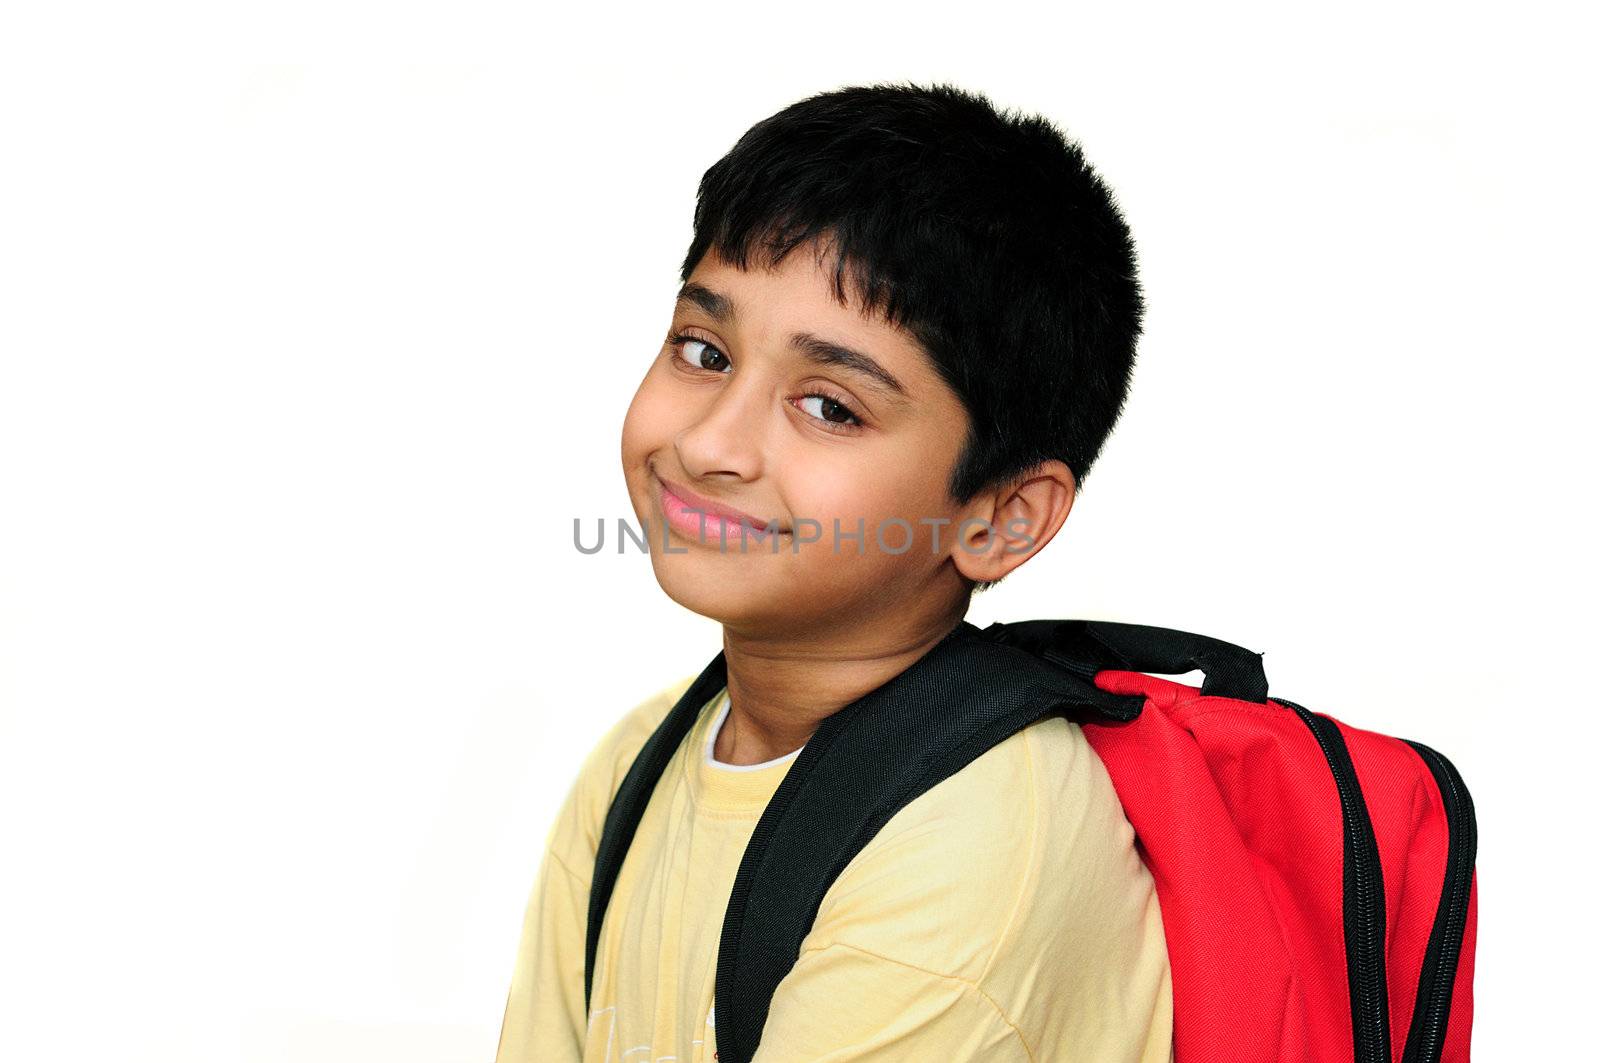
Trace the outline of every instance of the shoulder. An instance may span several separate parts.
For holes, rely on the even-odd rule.
[[[677,679],[629,709],[609,727],[584,758],[548,837],[546,846],[569,871],[586,879],[590,873],[608,809],[629,769],[645,743],[697,677],[698,673]]]
[[[1139,875],[1149,876],[1133,847],[1133,833],[1108,774],[1076,722],[1053,715],[1028,726],[1000,742],[902,808],[850,862],[824,898],[804,949],[843,943],[954,978],[980,984],[1022,951],[1046,946],[1039,938],[1070,932],[1075,912],[1090,910],[1105,893],[1140,888]]]
[[[587,755],[580,769],[580,782],[585,782],[603,794],[607,804],[619,789],[630,766],[646,742],[695,680],[697,674],[679,678],[634,706],[613,723]]]

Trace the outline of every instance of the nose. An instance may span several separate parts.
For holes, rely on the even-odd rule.
[[[742,374],[730,374],[727,382],[712,393],[689,423],[672,440],[681,468],[696,478],[726,475],[752,481],[762,474],[762,450],[773,400],[771,385],[756,374],[747,372]]]

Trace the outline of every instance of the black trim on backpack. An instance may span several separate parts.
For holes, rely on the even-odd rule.
[[[1371,817],[1346,743],[1334,720],[1277,696],[1273,700],[1293,710],[1309,728],[1329,764],[1338,793],[1343,823],[1343,922],[1356,1063],[1392,1063],[1385,952],[1386,910],[1381,861]]]
[[[1423,743],[1406,739],[1407,744],[1419,753],[1436,780],[1447,817],[1449,836],[1446,866],[1439,904],[1425,953],[1414,1010],[1401,1063],[1437,1063],[1441,1058],[1470,900],[1476,853],[1477,833],[1473,801],[1459,773],[1448,759]]]

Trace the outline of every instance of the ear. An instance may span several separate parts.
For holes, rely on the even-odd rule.
[[[973,581],[997,581],[1043,549],[1066,520],[1076,495],[1076,479],[1063,461],[1048,460],[1018,479],[974,500],[957,526],[952,558],[962,575]]]

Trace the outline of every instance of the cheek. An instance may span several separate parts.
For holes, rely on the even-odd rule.
[[[907,533],[904,525],[884,523],[900,517],[920,534],[919,520],[930,512],[923,485],[900,469],[885,469],[881,463],[868,463],[865,467],[853,466],[845,469],[814,469],[812,475],[801,478],[806,486],[796,505],[796,516],[815,518],[821,525],[823,534],[831,536],[834,518],[838,519],[842,532],[854,532],[863,519],[869,544],[873,542],[875,529],[882,525],[886,543],[899,544]]]
[[[857,470],[853,476],[841,476],[809,497],[820,507],[828,507],[822,520],[825,535],[831,534],[831,517],[840,516],[842,529],[855,531],[857,517],[864,517],[867,547],[873,567],[901,568],[913,559],[934,560],[946,553],[956,531],[944,489],[946,472],[935,457],[936,448],[928,445],[918,453],[904,452],[880,455],[867,470]],[[852,553],[857,547],[849,542],[844,549]]]
[[[630,465],[639,463],[670,440],[672,430],[668,414],[671,408],[653,371],[645,377],[632,400],[624,418],[622,433],[622,452],[625,464]]]

